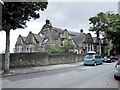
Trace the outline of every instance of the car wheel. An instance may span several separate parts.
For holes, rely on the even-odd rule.
[[[118,78],[115,74],[114,77],[117,81],[118,79]]]
[[[95,61],[94,66],[96,66],[97,65]]]

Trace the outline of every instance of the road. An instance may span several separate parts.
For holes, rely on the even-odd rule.
[[[83,65],[75,67],[62,69],[57,70],[47,71],[36,73],[27,74],[11,76],[7,77],[4,77],[2,80],[2,87],[5,88],[118,88],[119,81],[114,79],[113,75],[114,71],[114,67],[115,63],[103,63],[102,65],[92,66],[85,66]]]

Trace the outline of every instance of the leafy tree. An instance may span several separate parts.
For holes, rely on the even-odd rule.
[[[97,16],[92,17],[89,19],[90,23],[91,25],[92,23],[92,25],[89,30],[92,31],[96,31],[97,37],[99,37],[99,34],[102,32],[104,32],[105,34],[105,36],[103,36],[109,40],[112,40],[112,44],[113,43],[115,47],[117,52],[120,53],[120,51],[117,50],[120,50],[120,36],[119,38],[120,32],[120,15],[118,14],[114,14],[110,12],[106,13],[101,12],[97,14]]]
[[[59,47],[54,47],[50,49],[50,52],[53,53],[61,53],[62,49]]]
[[[90,23],[91,25],[92,23],[92,25],[89,30],[92,31],[96,31],[97,37],[99,37],[100,32],[105,31],[107,29],[108,25],[109,19],[106,13],[101,12],[97,14],[97,16],[92,17],[89,19]]]
[[[8,73],[9,71],[10,53],[9,55],[10,51],[9,53],[10,43],[10,30],[14,30],[18,28],[23,28],[23,30],[26,26],[26,22],[33,18],[34,19],[36,19],[40,17],[39,10],[44,11],[47,7],[48,3],[47,1],[45,2],[5,2],[1,3],[2,5],[2,30],[6,32],[6,42],[5,57],[4,72],[4,73]]]
[[[63,46],[63,51],[65,52],[69,52],[69,50],[74,49],[74,46],[72,42],[68,40],[68,41],[65,42]]]

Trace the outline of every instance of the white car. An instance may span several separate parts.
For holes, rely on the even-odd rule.
[[[96,54],[96,52],[94,51],[88,51],[88,54]]]
[[[119,59],[115,66],[114,78],[116,79],[120,79],[120,59]]]

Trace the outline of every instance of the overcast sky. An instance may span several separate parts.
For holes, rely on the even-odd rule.
[[[13,52],[13,49],[15,46],[16,41],[20,33],[23,36],[27,36],[30,30],[31,31],[34,33],[39,33],[42,27],[45,23],[46,18],[47,19],[50,19],[51,22],[54,27],[57,27],[62,29],[66,29],[72,31],[79,32],[81,28],[82,29],[84,30],[84,33],[88,33],[89,32],[88,30],[90,25],[89,24],[89,18],[96,15],[97,13],[102,12],[106,12],[111,11],[115,13],[118,13],[118,2],[116,1],[112,2],[106,2],[100,1],[102,2],[96,2],[92,1],[92,2],[89,0],[89,2],[71,2],[49,2],[48,5],[47,9],[43,12],[39,12],[41,13],[41,15],[40,19],[34,20],[32,20],[29,22],[27,24],[28,27],[25,29],[19,29],[12,31],[14,30],[11,30],[10,41],[10,51]],[[1,54],[4,50],[5,52],[5,32],[3,31],[1,32],[0,33],[0,52]],[[93,36],[95,36],[94,34],[90,32]]]

